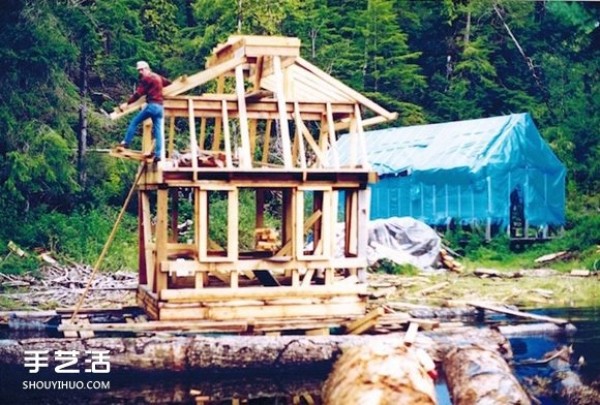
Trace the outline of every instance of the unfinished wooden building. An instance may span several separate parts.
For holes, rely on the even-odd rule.
[[[366,309],[366,284],[360,282],[357,273],[367,265],[366,248],[369,201],[367,184],[376,179],[366,160],[363,127],[391,120],[396,116],[300,57],[300,39],[283,37],[231,36],[227,42],[216,47],[204,71],[176,80],[165,89],[165,159],[159,163],[144,162],[137,186],[139,199],[139,282],[138,301],[151,318],[161,320],[295,319],[313,317],[350,318],[363,315]],[[340,133],[351,133],[352,150],[350,164],[341,167],[331,146]],[[149,122],[144,128],[141,151],[117,151],[114,155],[144,160],[144,152],[152,150]],[[142,98],[125,110],[113,113],[113,119],[134,111],[145,102]],[[338,222],[345,223],[345,236],[341,242],[335,239]],[[280,212],[266,220],[266,212]],[[249,221],[252,242],[248,244],[248,225]]]

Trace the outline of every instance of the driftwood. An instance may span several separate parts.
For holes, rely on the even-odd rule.
[[[434,384],[431,373],[436,369],[432,361],[424,352],[402,345],[396,347],[375,345],[356,347],[345,350],[341,357],[337,360],[323,388],[323,402],[330,405],[397,404],[430,405],[436,403]]]
[[[375,344],[383,346],[395,345],[404,340],[403,332],[388,335],[370,336],[231,336],[208,337],[204,336],[184,337],[91,338],[85,339],[46,338],[44,339],[0,340],[0,367],[7,365],[22,365],[25,350],[48,350],[52,353],[58,350],[77,350],[83,357],[86,350],[109,350],[111,369],[120,370],[154,371],[161,370],[180,371],[206,369],[219,370],[293,368],[305,365],[329,364],[337,358],[344,347],[360,346],[368,344]],[[496,331],[485,328],[464,327],[445,331],[422,332],[418,335],[413,346],[425,350],[435,361],[441,361],[449,350],[456,345],[475,344],[500,353],[508,358],[513,356],[506,338]],[[53,367],[53,358],[48,358],[50,367]]]
[[[449,389],[454,405],[491,404],[505,404],[522,405],[531,404],[529,397],[519,383],[506,362],[498,353],[479,346],[472,345],[464,347],[457,347],[451,350],[445,358],[443,364]]]

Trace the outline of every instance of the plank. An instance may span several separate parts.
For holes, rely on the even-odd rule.
[[[384,314],[384,308],[379,307],[374,310],[370,312],[366,315],[346,325],[345,330],[347,334],[361,334],[371,328],[375,326],[378,318]]]
[[[264,300],[282,298],[299,298],[347,296],[360,295],[366,294],[367,288],[366,284],[346,285],[333,285],[316,285],[295,287],[281,286],[269,288],[259,287],[244,287],[233,290],[229,288],[222,287],[218,287],[199,289],[188,288],[178,289],[165,289],[160,292],[160,297],[161,301],[174,302],[200,302],[221,301],[231,299],[234,295],[236,299],[253,299]]]
[[[519,317],[523,318],[532,319],[545,322],[550,322],[559,325],[564,325],[568,324],[568,320],[564,319],[551,317],[547,316],[523,312],[518,310],[514,310],[501,306],[494,305],[481,302],[466,302],[467,305],[474,307],[478,309],[482,309],[505,314]]]

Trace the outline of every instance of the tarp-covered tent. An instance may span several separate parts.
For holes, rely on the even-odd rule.
[[[370,131],[365,133],[369,161],[373,169],[378,172],[380,179],[372,188],[371,218],[385,218],[395,216],[411,216],[432,225],[445,225],[451,219],[465,223],[508,225],[517,207],[521,207],[525,228],[563,225],[565,220],[565,168],[539,133],[530,115],[524,113],[490,118]],[[349,160],[350,136],[342,136],[336,144],[341,165]]]

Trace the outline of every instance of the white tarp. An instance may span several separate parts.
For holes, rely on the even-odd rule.
[[[431,269],[438,257],[441,245],[441,239],[433,229],[426,224],[411,217],[394,217],[385,219],[377,219],[369,222],[367,256],[369,266],[384,258],[399,264],[409,264],[424,270]],[[337,236],[338,256],[342,255],[344,240],[344,224],[338,224]]]

